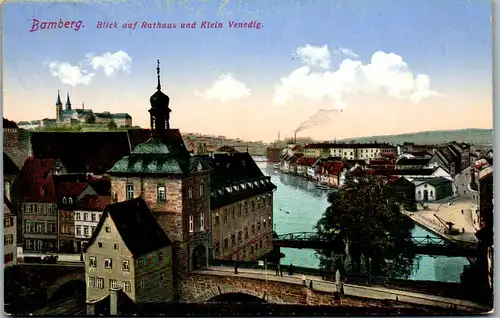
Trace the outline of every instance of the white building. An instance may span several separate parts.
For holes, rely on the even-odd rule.
[[[17,264],[17,242],[16,237],[17,233],[16,228],[16,217],[11,211],[11,207],[10,203],[4,195],[4,267],[11,266]]]
[[[82,251],[83,246],[88,242],[96,228],[102,215],[104,209],[111,201],[109,196],[97,195],[90,195],[81,199],[79,203],[78,208],[75,212],[75,232],[75,250],[79,252]]]

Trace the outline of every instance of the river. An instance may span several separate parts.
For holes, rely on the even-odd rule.
[[[274,197],[274,230],[279,234],[314,231],[314,227],[328,205],[327,198],[327,191],[316,188],[314,183],[297,176],[283,174],[273,169],[271,164],[258,163],[264,174],[271,176],[271,180],[277,187]],[[448,282],[460,282],[460,275],[465,265],[470,264],[465,257],[449,257],[441,256],[433,257],[421,254],[418,266],[410,278],[414,280],[424,280]],[[282,252],[286,255],[281,263],[312,268],[318,268],[319,262],[314,250],[282,248]],[[413,237],[427,236],[436,237],[434,234],[416,225],[413,231]]]

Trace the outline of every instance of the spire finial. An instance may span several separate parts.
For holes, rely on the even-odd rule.
[[[160,77],[160,62],[158,58],[157,63],[157,75],[158,81],[157,90],[161,90]]]
[[[58,88],[58,93],[57,98],[56,105],[62,105],[61,99],[60,96],[60,92]]]

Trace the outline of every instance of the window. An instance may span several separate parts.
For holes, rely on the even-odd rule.
[[[33,232],[33,223],[30,221],[25,221],[25,230],[28,234],[29,233]]]
[[[231,237],[231,241],[232,245],[236,245],[236,238],[235,234],[232,234]]]
[[[159,261],[163,261],[163,252],[159,252],[158,255],[158,259]]]
[[[257,223],[257,230],[260,231],[261,229],[261,223],[259,220]]]
[[[67,202],[67,201],[66,197],[63,197],[62,202],[64,204],[68,203]]]
[[[41,222],[36,222],[36,232],[39,233],[45,232],[45,224]]]
[[[97,218],[96,214],[94,213],[92,213],[91,216],[92,221],[95,222]]]
[[[89,227],[84,227],[84,236],[87,237],[89,236]]]
[[[254,233],[255,235],[255,225],[252,225],[251,231],[253,235]]]
[[[119,250],[119,245],[115,243],[114,246],[114,250]]]
[[[189,232],[191,232],[191,234],[194,230],[194,223],[193,216],[191,215],[189,215]]]
[[[200,213],[199,218],[200,216],[200,231],[204,231],[204,213]]]
[[[47,232],[50,233],[56,233],[56,228],[55,223],[47,223]]]
[[[76,226],[76,235],[81,236],[81,226]]]
[[[98,242],[98,246],[99,248],[103,248],[103,243],[102,242]]]
[[[164,273],[160,273],[160,277],[159,280],[161,281],[165,280],[164,279],[165,274]]]
[[[96,268],[97,266],[96,257],[89,257],[89,267],[92,267]]]
[[[144,267],[144,258],[139,258],[138,261],[138,267],[140,268]]]
[[[228,249],[228,238],[225,238],[224,241],[224,249]]]
[[[160,202],[166,202],[166,191],[165,186],[158,186],[157,189],[157,201]]]
[[[248,230],[248,226],[246,226],[245,229],[245,239],[248,239],[249,235]]]
[[[218,214],[216,214],[215,219],[215,226],[220,226],[220,219]]]
[[[94,226],[92,226],[91,229],[91,236],[95,231],[96,227]]]
[[[13,244],[13,235],[11,234],[9,235],[5,235],[4,238],[4,245],[9,245]]]
[[[8,227],[12,226],[13,220],[11,217],[7,217],[5,218],[4,219],[4,227]]]
[[[188,189],[188,198],[192,198],[192,189],[190,186]]]
[[[133,184],[127,184],[126,187],[126,199],[128,200],[132,200],[134,197],[134,188]]]
[[[122,261],[122,269],[123,271],[127,271],[131,270],[129,268],[129,262],[127,261]]]
[[[26,240],[26,247],[29,251],[30,250],[33,248],[33,241],[31,240]]]
[[[131,292],[131,283],[128,281],[124,281],[123,284],[123,288],[125,292]]]
[[[139,290],[140,290],[144,289],[145,285],[145,284],[144,280],[141,280],[139,284]]]
[[[68,198],[68,204],[73,204],[73,200],[70,196],[70,198]]]
[[[110,288],[117,288],[117,280],[113,279],[110,279],[109,282]]]
[[[112,268],[112,259],[105,259],[105,263],[103,264],[105,264],[105,268],[110,269]]]
[[[97,278],[97,288],[103,289],[104,287],[104,278]]]
[[[81,220],[81,214],[82,213],[78,212],[76,214],[76,220],[79,221]]]
[[[105,229],[106,233],[110,233],[111,231],[111,227],[107,226]]]
[[[89,287],[96,287],[96,281],[95,277],[89,277],[88,284]]]
[[[242,240],[242,231],[239,231],[238,234],[238,242],[240,242],[241,244]]]
[[[204,195],[204,185],[202,182],[199,187],[199,195],[202,196]]]
[[[37,240],[37,250],[41,251],[43,248],[43,241],[41,240]]]

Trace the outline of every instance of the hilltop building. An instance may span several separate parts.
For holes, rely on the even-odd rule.
[[[73,108],[68,92],[64,109],[61,99],[59,91],[58,91],[56,103],[56,118],[52,119],[46,118],[41,120],[29,121],[21,121],[17,124],[20,128],[28,130],[41,127],[56,125],[88,122],[89,123],[104,124],[114,121],[118,127],[123,126],[132,126],[132,117],[126,113],[116,113],[114,114],[107,111],[99,113],[95,112],[91,109],[86,109],[83,102],[81,108]]]

